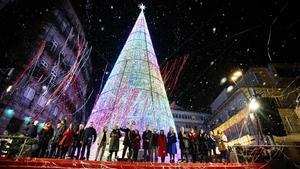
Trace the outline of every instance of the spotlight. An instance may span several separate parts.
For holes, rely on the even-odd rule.
[[[257,110],[260,106],[256,99],[254,98],[250,100],[249,106],[250,110],[254,110],[253,111]]]

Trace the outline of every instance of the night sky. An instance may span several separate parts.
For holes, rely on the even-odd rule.
[[[151,36],[158,61],[161,67],[179,57],[190,56],[175,89],[169,99],[188,110],[201,110],[208,107],[217,96],[228,84],[220,85],[221,77],[228,77],[237,69],[247,70],[250,66],[264,66],[270,63],[290,63],[299,62],[299,52],[297,48],[299,41],[299,27],[300,15],[293,1],[269,1],[251,0],[247,1],[187,0],[176,0],[161,1],[157,0],[141,1],[118,1],[78,0],[73,2],[75,8],[86,28],[86,32],[93,45],[94,50],[93,57],[97,74],[95,86],[99,83],[106,63],[110,63],[108,73],[112,68],[135,22],[140,11],[137,6],[142,2],[146,7],[145,14]],[[267,50],[269,35],[270,34],[269,48],[270,58]]]
[[[126,0],[72,0],[73,6],[84,27],[88,40],[93,47],[92,58],[94,73],[94,90],[98,92],[103,73],[105,74],[104,83],[108,76],[140,12],[138,6],[142,1],[146,7],[145,14],[157,58],[161,68],[178,58],[189,55],[188,59],[174,90],[169,96],[170,102],[175,102],[186,109],[198,111],[208,107],[217,96],[230,82],[220,85],[221,77],[229,77],[235,70],[240,69],[244,71],[253,66],[264,66],[270,63],[289,63],[300,62],[299,49],[299,28],[300,14],[295,1],[277,0],[262,1],[258,0],[239,1],[219,0],[150,0],[146,1]],[[19,19],[11,22],[16,22],[17,28],[26,31],[22,18],[42,19],[36,15],[45,15],[49,6],[44,6],[40,9],[27,10],[24,16],[19,16],[16,10],[13,15]],[[7,34],[6,39],[1,39],[1,45],[13,45],[8,42],[9,38]],[[108,67],[106,74],[104,69],[107,63]],[[27,7],[32,6],[28,3]]]

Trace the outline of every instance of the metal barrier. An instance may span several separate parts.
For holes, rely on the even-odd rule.
[[[239,156],[239,155],[243,155],[245,157],[245,161],[242,162],[257,162],[257,159],[264,153],[270,158],[266,161],[268,161],[273,159],[273,157],[280,156],[282,156],[282,158],[292,159],[299,158],[298,156],[292,157],[290,157],[282,152],[285,149],[298,149],[296,150],[300,152],[300,145],[232,145],[234,146],[230,146],[230,147],[232,151],[230,152],[234,154],[235,159],[230,161],[237,162],[241,162]],[[296,160],[291,160],[294,161]]]
[[[32,138],[24,136],[20,136],[4,135],[0,135],[0,139],[1,143],[4,141],[5,141],[10,144],[12,144],[15,142],[13,141],[17,139],[20,140],[25,140],[22,143],[18,154],[17,157],[21,157],[24,150],[24,148],[30,138],[31,140]],[[1,144],[1,153],[2,151],[3,146]]]

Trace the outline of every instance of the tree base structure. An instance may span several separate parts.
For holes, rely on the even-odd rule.
[[[32,169],[51,168],[56,169],[79,168],[87,168],[110,169],[166,169],[166,168],[170,169],[174,168],[179,169],[186,169],[184,168],[193,169],[241,169],[270,169],[270,167],[267,167],[266,164],[258,163],[225,163],[227,164],[221,163],[167,163],[133,162],[103,162],[97,161],[75,160],[54,159],[44,158],[0,158],[0,168]]]

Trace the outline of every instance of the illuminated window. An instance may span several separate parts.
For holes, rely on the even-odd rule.
[[[53,110],[53,115],[56,116],[57,116],[58,112],[58,107],[55,107],[54,112]]]
[[[38,105],[42,107],[44,107],[47,101],[47,98],[45,96],[41,95],[37,102]]]
[[[25,97],[31,101],[33,100],[35,94],[35,90],[28,86],[25,91],[24,93],[24,97]]]
[[[65,57],[66,55],[64,51],[62,49],[59,53],[59,56]]]
[[[52,52],[55,52],[57,48],[58,44],[58,42],[57,41],[53,39],[52,41],[52,45],[50,49]]]
[[[42,59],[41,64],[44,68],[47,68],[48,67],[48,63],[44,60],[43,61]]]
[[[56,72],[53,70],[52,70],[50,75],[50,79],[49,83],[54,83],[55,80],[57,76]]]

